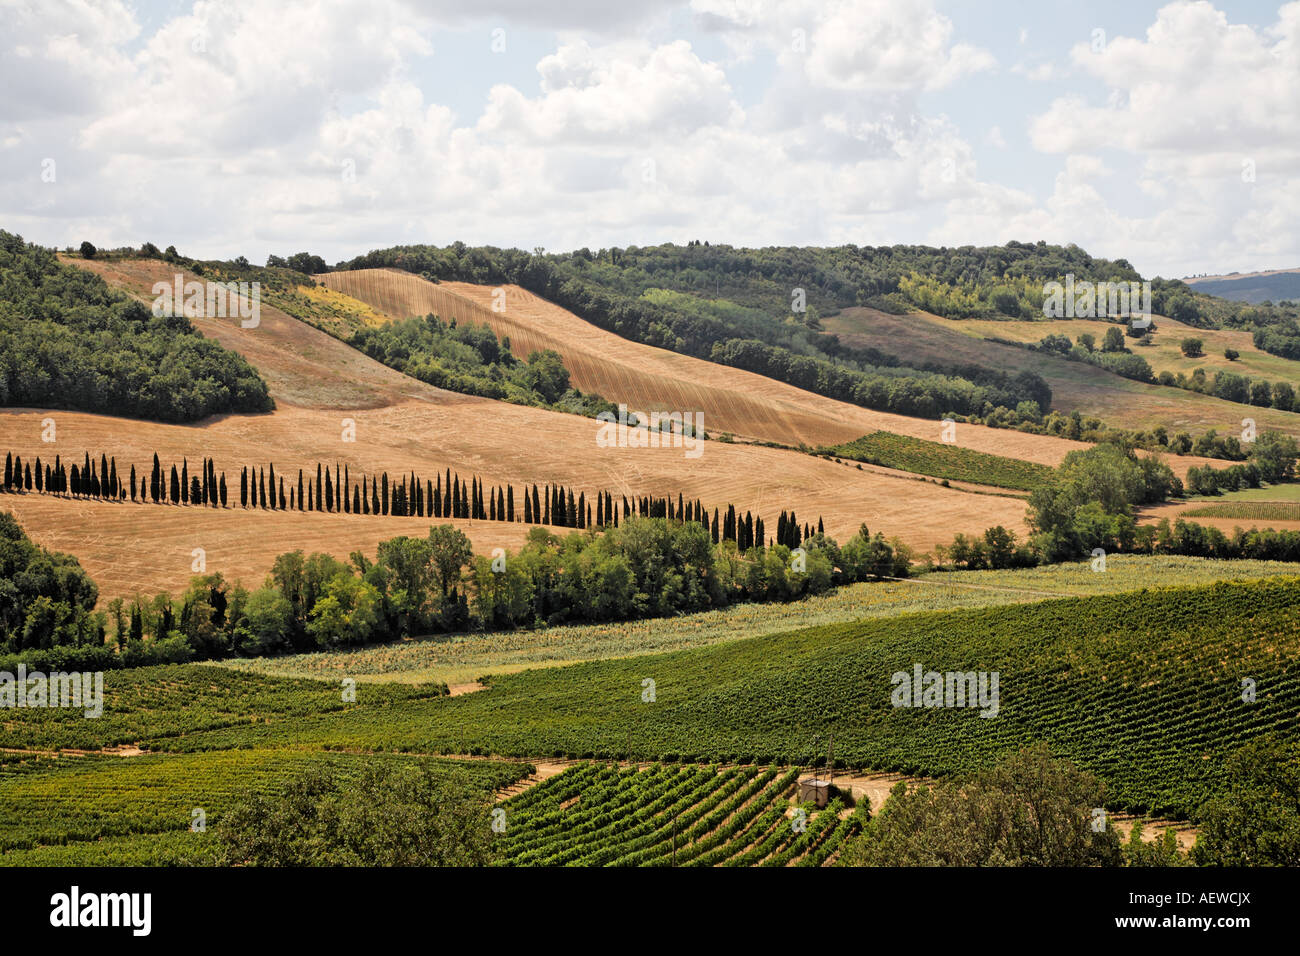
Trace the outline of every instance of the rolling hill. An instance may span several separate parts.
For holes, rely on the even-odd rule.
[[[457,394],[417,382],[360,354],[331,336],[263,303],[259,328],[244,330],[234,320],[196,318],[197,329],[246,357],[268,383],[277,411],[258,416],[220,416],[191,427],[57,411],[57,447],[40,441],[44,410],[0,410],[0,446],[28,458],[110,453],[122,468],[145,469],[156,451],[164,460],[215,458],[217,470],[236,474],[241,466],[273,463],[282,474],[334,460],[358,473],[453,470],[495,484],[562,483],[580,490],[697,497],[711,508],[732,504],[760,515],[774,528],[780,511],[793,508],[805,522],[823,518],[829,535],[847,539],[863,522],[924,552],[959,531],[978,532],[997,523],[1024,534],[1024,499],[998,491],[947,487],[890,469],[839,464],[791,450],[709,441],[698,458],[687,458],[681,448],[599,448],[595,442],[597,422],[577,416]],[[134,594],[140,588],[180,590],[191,576],[190,550],[202,546],[209,554],[208,568],[255,585],[279,553],[296,548],[328,551],[341,558],[391,535],[422,533],[429,521],[380,517],[247,513],[111,503],[97,504],[14,495],[3,500],[35,541],[77,555],[101,586],[101,599]],[[876,413],[824,399],[752,375],[662,353],[693,364],[692,371],[769,398],[734,423],[796,421],[815,429],[819,408],[841,417],[828,431],[852,437],[888,426],[930,436],[939,423]],[[1028,460],[1057,461],[1076,443],[975,426],[960,426],[958,440],[1009,454],[1026,448]],[[117,287],[148,301],[153,282],[170,280],[176,267],[157,260],[90,261],[83,263]],[[494,522],[459,522],[480,551],[517,544],[525,529]],[[558,317],[577,337],[593,331],[566,313]],[[698,387],[723,404],[727,395],[707,378]],[[652,376],[641,375],[634,395],[654,396]],[[342,441],[343,419],[356,423],[356,442]],[[469,295],[490,295],[469,287],[461,298],[467,310],[480,308]],[[680,397],[695,385],[679,372]],[[644,347],[627,344],[632,365]]]
[[[1268,301],[1275,302],[1300,299],[1300,269],[1288,269],[1239,274],[1193,277],[1182,280],[1197,291],[1223,298],[1255,304]]]
[[[460,282],[433,283],[400,270],[378,269],[327,273],[317,278],[323,285],[345,293],[395,318],[432,314],[489,325],[500,336],[509,336],[512,350],[520,358],[537,349],[551,348],[562,356],[576,386],[637,410],[701,410],[709,435],[728,432],[739,437],[782,444],[815,446],[841,443],[878,430],[938,441],[939,422],[875,411],[824,397],[756,374],[627,340],[604,330],[516,285],[496,287]],[[1067,451],[1084,446],[1057,438],[970,426],[959,427],[959,443],[972,449],[1050,465],[1058,463]],[[502,312],[493,310],[495,290],[501,289]]]
[[[1077,411],[1121,427],[1144,431],[1163,424],[1171,433],[1186,430],[1194,435],[1213,427],[1221,434],[1236,434],[1244,417],[1254,418],[1259,430],[1274,429],[1300,438],[1300,413],[1240,404],[1184,389],[1138,382],[1082,362],[1069,361],[1059,355],[1032,351],[1008,343],[1034,344],[1050,333],[1075,338],[1086,331],[1100,342],[1109,324],[1101,320],[951,320],[920,312],[900,316],[866,308],[850,308],[823,320],[824,328],[850,346],[903,349],[916,361],[966,361],[1014,371],[1028,370],[1040,374],[1052,388],[1054,408],[1066,412]],[[1147,360],[1154,372],[1189,373],[1201,366],[1211,378],[1216,371],[1231,371],[1259,380],[1300,382],[1300,364],[1255,349],[1249,331],[1197,329],[1160,316],[1152,347],[1132,346],[1134,353]],[[1184,358],[1178,344],[1188,336],[1203,340],[1205,355],[1195,359]],[[1232,363],[1223,356],[1225,347],[1237,350],[1241,357]],[[1177,472],[1179,460],[1170,459]]]

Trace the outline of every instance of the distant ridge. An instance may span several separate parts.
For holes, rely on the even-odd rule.
[[[1223,298],[1254,304],[1270,301],[1275,303],[1285,300],[1300,300],[1300,268],[1266,271],[1250,273],[1214,276],[1190,277],[1183,280],[1198,291]]]

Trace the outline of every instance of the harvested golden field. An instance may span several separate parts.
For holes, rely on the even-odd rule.
[[[979,532],[997,523],[1024,534],[1024,499],[949,487],[884,468],[846,466],[793,451],[708,441],[695,459],[680,448],[603,448],[596,445],[597,423],[592,419],[447,392],[408,378],[369,359],[318,330],[263,304],[259,328],[245,330],[230,319],[196,319],[199,330],[244,355],[266,378],[279,407],[269,415],[215,417],[199,425],[172,425],[76,412],[23,409],[0,409],[0,448],[29,459],[107,454],[115,457],[120,475],[147,472],[155,451],[166,465],[212,457],[236,500],[239,468],[272,464],[286,479],[321,462],[348,466],[354,479],[383,470],[430,477],[447,469],[494,484],[564,483],[577,491],[698,498],[708,507],[752,510],[774,529],[780,511],[793,508],[802,522],[824,519],[827,532],[843,541],[864,523],[921,551],[951,540],[956,531]],[[298,548],[345,554],[358,548],[369,552],[382,537],[422,533],[431,519],[318,515],[143,505],[91,505],[34,495],[0,500],[0,507],[14,510],[34,539],[85,559],[106,598],[187,580],[192,547],[206,548],[210,567],[257,584],[281,552]],[[112,283],[148,299],[153,281],[168,281],[171,267],[155,260],[87,263]],[[487,523],[470,531],[477,548],[516,544],[524,528]],[[984,433],[1011,443],[1025,435],[959,426],[958,435]],[[42,442],[42,419],[55,419],[56,442]],[[345,420],[355,425],[355,441],[344,441]],[[190,544],[197,534],[212,542]]]
[[[1014,321],[950,320],[925,313],[894,315],[867,308],[850,308],[822,320],[824,328],[850,346],[871,347],[915,361],[975,363],[1012,372],[1035,371],[1050,384],[1055,410],[1098,417],[1112,426],[1146,430],[1162,424],[1172,432],[1186,430],[1195,435],[1213,427],[1222,435],[1240,432],[1242,418],[1253,417],[1259,429],[1274,429],[1300,437],[1300,414],[1238,404],[1183,389],[1143,383],[1121,377],[1097,367],[995,341],[1037,342],[1050,333],[1072,337],[1088,331],[1100,342],[1108,324],[1098,320]],[[1198,330],[1158,316],[1155,344],[1149,347],[1135,346],[1132,351],[1146,359],[1156,373],[1165,370],[1190,374],[1195,367],[1204,367],[1211,378],[1220,368],[1271,381],[1285,380],[1297,383],[1298,364],[1254,349],[1247,332]],[[1178,345],[1184,337],[1202,337],[1207,355],[1194,360],[1183,357]],[[1190,465],[1204,463],[1185,459],[1170,459],[1180,476]],[[1237,348],[1243,358],[1231,363],[1222,356],[1225,347]]]
[[[522,358],[535,349],[551,348],[561,355],[576,387],[628,405],[633,410],[703,411],[706,431],[713,436],[727,431],[739,437],[794,445],[802,442],[812,446],[839,444],[880,429],[933,441],[940,440],[940,422],[871,410],[811,393],[760,375],[629,341],[599,328],[518,286],[493,287],[457,282],[433,283],[401,270],[373,269],[330,273],[318,277],[319,281],[395,318],[429,314],[489,325],[499,335],[509,337],[513,353]],[[1056,465],[1068,451],[1086,446],[1061,439],[973,425],[957,426],[958,444],[980,451],[1050,465]],[[494,310],[494,303],[503,303],[503,311]]]
[[[922,551],[950,541],[957,531],[976,532],[1000,523],[1023,534],[1025,503],[1021,498],[964,491],[883,469],[859,470],[796,452],[742,444],[706,443],[700,457],[688,460],[680,448],[597,448],[594,420],[456,395],[456,403],[409,401],[387,407],[343,412],[285,406],[269,415],[219,417],[201,426],[179,426],[70,412],[8,409],[0,411],[0,447],[32,460],[59,454],[80,460],[83,452],[114,454],[120,474],[147,472],[155,451],[165,464],[211,456],[236,495],[240,466],[273,464],[286,479],[320,461],[348,466],[354,479],[382,468],[392,475],[413,471],[430,478],[447,468],[494,484],[562,483],[589,494],[600,489],[626,495],[683,495],[723,509],[729,502],[760,515],[774,529],[780,510],[793,508],[803,522],[824,518],[827,532],[843,541],[863,522]],[[0,508],[13,508],[35,540],[58,547],[80,557],[101,549],[129,554],[139,541],[143,558],[153,561],[152,550],[175,537],[184,538],[188,522],[207,528],[224,521],[259,581],[277,554],[294,548],[349,551],[398,534],[422,534],[432,519],[285,514],[146,505],[106,505],[113,514],[129,515],[122,539],[78,515],[79,503],[33,495],[0,498]],[[141,574],[119,561],[96,578],[108,596],[134,588]],[[48,416],[56,421],[57,443],[41,442],[41,421]],[[356,422],[356,442],[341,441],[343,416]]]
[[[11,511],[33,539],[47,548],[75,555],[100,588],[100,605],[113,598],[183,591],[193,574],[194,549],[203,548],[207,573],[220,573],[251,588],[261,584],[276,556],[288,551],[326,552],[345,562],[351,552],[359,550],[372,559],[379,541],[403,534],[423,537],[433,520],[425,518],[244,510],[63,499],[38,494],[0,495],[0,510]],[[488,553],[495,547],[519,548],[528,530],[520,523],[439,519],[436,523],[454,523],[470,537],[477,552]]]

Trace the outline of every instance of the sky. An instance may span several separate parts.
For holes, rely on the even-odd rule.
[[[175,245],[185,256],[227,258],[310,251],[332,262],[400,243],[463,243],[561,251],[700,240],[737,245],[984,245],[1016,240],[1077,244],[1095,255],[1126,259],[1148,277],[1300,267],[1300,2],[1083,2],[1064,0],[643,0],[284,0],[130,3],[119,0],[0,0],[0,227],[46,245]]]

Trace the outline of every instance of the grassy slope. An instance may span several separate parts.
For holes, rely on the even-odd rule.
[[[945,479],[978,483],[991,486],[1029,491],[1047,481],[1053,472],[1046,466],[971,450],[955,444],[946,444],[883,432],[874,432],[854,441],[818,451],[825,454]]]
[[[187,831],[193,806],[203,807],[213,822],[240,790],[273,788],[322,761],[347,770],[375,757],[336,751],[493,752],[525,757],[634,755],[652,758],[807,763],[816,755],[812,735],[834,729],[837,757],[850,765],[935,775],[984,764],[1028,739],[1040,739],[1106,778],[1113,806],[1187,814],[1219,786],[1223,754],[1264,730],[1293,737],[1300,692],[1300,579],[1277,577],[1277,565],[1116,557],[1104,575],[1080,565],[1016,572],[974,572],[853,589],[858,604],[819,608],[820,615],[875,613],[878,618],[738,639],[755,624],[711,615],[671,623],[668,636],[689,643],[686,624],[700,625],[716,646],[499,676],[488,691],[448,700],[440,687],[360,684],[356,703],[341,702],[337,680],[366,670],[368,653],[318,656],[320,682],[286,680],[194,664],[106,674],[105,715],[94,722],[60,710],[14,711],[6,742],[30,748],[91,747],[141,741],[158,752],[144,757],[7,755],[0,772],[0,865],[193,864],[211,860],[211,838]],[[970,710],[896,710],[888,705],[891,675],[918,663],[935,670],[998,670],[1001,713],[987,720]],[[1271,581],[1108,593],[1167,580],[1206,580],[1230,574],[1269,576]],[[640,818],[616,845],[620,852],[663,852],[655,827]],[[549,853],[598,856],[615,843],[566,839],[535,844]],[[497,788],[527,772],[523,766],[474,762],[468,770]],[[675,790],[681,813],[702,812],[718,789],[710,784],[697,797]],[[1249,706],[1239,699],[1241,675],[1257,680],[1260,699]],[[950,611],[904,611],[959,603],[993,604]],[[656,700],[643,703],[644,679],[655,680]],[[1094,595],[1085,601],[1048,598],[1062,592]],[[634,653],[636,642],[611,649]]]
[[[1161,424],[1172,431],[1187,430],[1195,434],[1210,428],[1229,433],[1239,431],[1242,417],[1254,417],[1260,429],[1277,429],[1300,437],[1300,414],[1237,404],[1177,388],[1140,383],[1087,364],[988,340],[989,336],[1023,342],[1037,342],[1049,333],[1068,334],[1073,339],[1082,331],[1092,332],[1100,344],[1107,323],[1091,320],[1026,322],[965,320],[954,321],[920,313],[896,316],[870,309],[854,308],[823,320],[824,328],[852,346],[877,348],[919,362],[974,363],[1014,372],[1029,370],[1042,375],[1053,391],[1053,408],[1063,412],[1077,411],[1119,427],[1147,430]],[[1247,333],[1184,331],[1205,340],[1206,356],[1195,360],[1184,359],[1177,347],[1184,334],[1172,320],[1160,319],[1155,346],[1133,348],[1158,372],[1164,369],[1188,372],[1203,365],[1212,378],[1215,369],[1222,367],[1258,378],[1300,382],[1300,364],[1254,350]],[[1223,356],[1219,336],[1232,341],[1244,358],[1231,364]]]
[[[1019,570],[937,573],[909,580],[858,584],[792,604],[749,604],[675,618],[549,628],[544,630],[446,636],[364,649],[223,662],[221,667],[274,676],[332,679],[344,674],[366,681],[469,683],[482,676],[612,657],[631,657],[784,632],[793,628],[842,623],[868,618],[885,618],[918,611],[997,606],[1073,595],[1082,597],[1170,585],[1256,579],[1295,573],[1295,566],[1279,562],[1247,561],[1226,562],[1187,557],[1111,555],[1105,573],[1093,573],[1087,562]]]
[[[639,758],[805,763],[814,758],[813,736],[835,731],[837,757],[849,766],[932,775],[978,767],[1031,740],[1045,740],[1057,752],[1104,777],[1110,803],[1122,808],[1188,815],[1221,787],[1224,758],[1234,748],[1266,731],[1294,738],[1300,697],[1300,578],[1291,578],[1170,589],[997,608],[935,612],[818,628],[633,659],[601,661],[503,676],[487,691],[459,697],[193,734],[157,741],[158,746],[186,751],[239,746],[367,749],[514,755],[611,756],[628,753]],[[999,672],[1001,710],[994,720],[960,708],[896,709],[890,705],[891,675],[920,663],[926,670]],[[1242,677],[1257,681],[1258,701],[1242,702]],[[643,701],[646,680],[654,680],[655,701]]]

